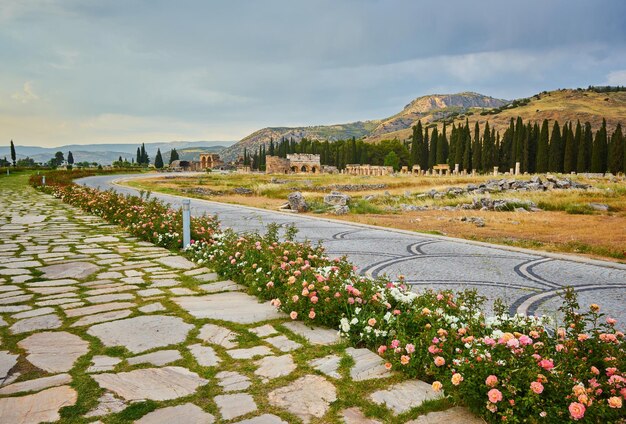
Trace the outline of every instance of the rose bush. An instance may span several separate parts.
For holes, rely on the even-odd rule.
[[[193,218],[191,230],[196,241],[186,248],[186,253],[200,264],[206,264],[222,275],[248,287],[250,292],[268,301],[294,319],[335,328],[353,345],[369,347],[385,359],[387,367],[430,382],[435,391],[441,390],[455,402],[464,404],[489,422],[576,423],[624,422],[623,401],[626,395],[624,334],[616,329],[616,320],[604,316],[596,304],[587,311],[581,312],[573,290],[564,291],[563,323],[551,323],[542,317],[510,316],[505,306],[496,301],[494,316],[485,316],[483,299],[474,291],[411,291],[401,276],[395,282],[382,278],[374,280],[360,276],[345,258],[329,258],[321,246],[295,240],[295,229],[287,228],[284,241],[279,238],[279,226],[269,225],[266,234],[238,234],[230,230],[221,231],[215,218]],[[178,248],[181,244],[177,232],[181,226],[180,213],[157,201],[70,185],[53,187],[44,188],[65,201],[120,225],[139,237],[168,248]]]

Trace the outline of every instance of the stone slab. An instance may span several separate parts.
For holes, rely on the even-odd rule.
[[[226,353],[234,359],[250,359],[256,356],[264,356],[271,355],[272,353],[271,349],[266,346],[255,346],[251,348],[247,348],[228,350]]]
[[[343,420],[344,424],[384,424],[380,421],[368,418],[364,415],[360,409],[356,407],[352,407],[344,410],[340,413]]]
[[[362,348],[358,349],[350,347],[345,350],[354,360],[355,364],[350,371],[351,378],[355,381],[361,381],[371,379],[387,378],[392,375],[391,371],[387,370],[384,365],[384,361],[379,356],[367,349]]]
[[[330,404],[337,399],[335,387],[323,377],[312,375],[307,375],[298,379],[286,386],[276,389],[268,394],[268,400],[271,405],[284,409],[297,416],[305,423],[309,422],[314,418],[322,418],[330,408]]]
[[[24,392],[39,391],[46,388],[68,384],[72,381],[72,377],[68,374],[59,374],[51,376],[34,379],[11,384],[4,387],[0,388],[0,395],[6,395]]]
[[[246,390],[251,384],[249,378],[242,374],[236,372],[228,371],[222,371],[216,374],[216,378],[218,379],[218,385],[223,388],[224,392],[233,392],[237,391]]]
[[[201,386],[207,384],[208,380],[203,379],[196,374],[182,367],[166,367],[162,368],[148,368],[114,374],[108,373],[92,375],[94,379],[101,387],[113,392],[128,401],[135,401],[148,399],[158,401],[170,400],[191,395]]]
[[[62,386],[47,389],[37,393],[25,396],[4,398],[0,399],[0,416],[5,423],[31,423],[54,422],[60,419],[59,409],[63,407],[74,405],[77,399],[77,394],[75,390],[68,386]]]
[[[278,332],[273,326],[269,324],[266,324],[261,326],[250,329],[249,331],[261,338],[262,338],[266,337],[270,335],[277,334]]]
[[[401,414],[406,412],[413,408],[420,406],[424,401],[438,399],[442,397],[442,392],[436,393],[429,384],[419,380],[409,380],[391,386],[385,390],[376,391],[370,395],[370,399],[376,404],[383,405],[392,410],[394,414]]]
[[[150,304],[142,306],[143,307],[138,308],[140,312],[146,313],[150,313],[164,311],[166,310],[165,306],[158,302],[157,302]]]
[[[162,350],[130,358],[127,359],[128,364],[133,365],[145,363],[149,363],[154,365],[159,366],[165,365],[178,360],[182,359],[181,354],[176,350]]]
[[[19,355],[15,354],[11,354],[10,352],[6,351],[0,351],[0,384],[4,383],[4,382],[8,375],[11,369],[16,365]]]
[[[47,315],[37,316],[35,317],[23,319],[14,323],[10,328],[10,331],[15,334],[19,334],[39,330],[43,330],[54,329],[59,327],[63,324],[56,314],[49,314]]]
[[[171,268],[189,270],[198,266],[196,264],[180,256],[167,256],[159,258],[155,259],[155,261],[160,263]]]
[[[172,300],[196,318],[205,318],[216,319],[244,324],[248,324],[285,317],[285,315],[278,312],[276,308],[267,303],[259,303],[256,298],[246,294],[238,292],[227,292],[207,296],[183,297],[172,299]]]
[[[283,420],[279,417],[275,415],[271,414],[263,414],[263,415],[248,419],[236,422],[236,424],[289,424],[288,422]]]
[[[89,262],[68,262],[70,263],[57,264],[39,268],[40,271],[44,273],[43,278],[50,279],[68,278],[83,279],[88,277],[98,271],[100,268],[96,265]]]
[[[198,288],[205,292],[212,293],[222,292],[229,291],[244,291],[246,287],[242,285],[236,283],[229,280],[221,281],[213,283],[205,284],[198,286]]]
[[[102,355],[97,355],[92,358],[92,365],[88,368],[86,372],[89,373],[104,372],[113,370],[117,364],[119,364],[122,360],[119,358]]]
[[[328,376],[335,379],[339,379],[342,378],[338,371],[341,360],[340,356],[333,354],[327,356],[309,361],[309,365]]]
[[[218,407],[221,415],[224,420],[229,420],[249,413],[255,411],[257,407],[251,395],[244,393],[220,395],[214,397],[214,401]]]
[[[194,326],[186,323],[180,318],[176,317],[157,315],[147,315],[99,324],[93,326],[88,330],[88,334],[99,338],[105,346],[123,346],[133,353],[140,353],[152,349],[180,343],[186,339],[188,333]]]
[[[100,304],[89,306],[66,310],[65,313],[68,317],[77,317],[86,315],[90,315],[108,311],[124,309],[129,309],[135,307],[135,303],[129,302],[114,302],[110,303]]]
[[[18,346],[26,351],[28,355],[26,358],[31,364],[45,371],[52,373],[60,373],[69,371],[77,359],[87,353],[89,349],[89,343],[75,335],[64,331],[58,332],[46,332],[34,334],[18,342]]]
[[[309,343],[319,345],[330,345],[335,344],[341,341],[337,330],[312,326],[310,326],[302,322],[297,321],[293,321],[282,324],[284,327],[296,334],[306,339]]]
[[[289,352],[295,350],[303,346],[301,344],[291,340],[284,335],[276,336],[264,339],[264,340],[283,352]]]
[[[191,403],[184,403],[186,404],[158,409],[147,414],[138,420],[135,421],[135,424],[169,424],[173,423],[190,424],[210,424],[215,422],[214,416],[205,412],[199,407]]]
[[[406,422],[406,424],[485,424],[485,421],[474,415],[466,408],[457,406],[444,411],[431,412],[427,414],[419,416],[417,419]]]
[[[208,343],[219,345],[227,349],[230,349],[238,346],[237,340],[237,334],[226,328],[211,324],[205,324],[200,330],[197,338],[198,338]]]
[[[288,375],[296,369],[297,367],[293,360],[292,356],[289,354],[278,356],[268,356],[254,362],[257,367],[258,367],[254,374],[267,379],[272,379]]]

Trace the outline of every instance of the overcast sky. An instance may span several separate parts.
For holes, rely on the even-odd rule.
[[[181,140],[236,140],[261,127],[327,124],[382,118],[396,113],[413,98],[427,94],[472,91],[507,99],[529,96],[544,90],[602,84],[626,84],[626,0],[423,1],[413,0],[196,0],[0,0],[0,144],[12,139],[19,145],[55,146],[69,143],[138,142]]]

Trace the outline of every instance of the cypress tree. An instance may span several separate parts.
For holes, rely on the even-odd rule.
[[[179,160],[179,155],[177,152],[175,148],[173,148],[170,153],[169,165],[170,164],[175,160]]]
[[[585,172],[588,170],[587,165],[587,158],[588,154],[582,133],[582,127],[579,119],[576,126],[574,139],[574,143],[577,147],[576,172]]]
[[[413,130],[411,144],[411,165],[420,165],[421,145],[423,141],[423,137],[422,130],[421,121],[418,120],[417,124],[413,126]]]
[[[455,124],[453,122],[452,128],[450,134],[448,152],[448,164],[452,170],[453,168],[454,170],[455,161],[454,163],[456,156],[457,132]]]
[[[549,171],[554,172],[563,172],[563,156],[562,139],[560,127],[557,120],[555,122],[552,131],[549,148],[549,163],[548,167]]]
[[[136,162],[139,166],[142,162],[142,158],[141,154],[140,147],[137,148],[136,158]]]
[[[154,165],[155,163],[155,168],[160,169],[162,169],[164,165],[161,152],[160,153],[160,149],[157,149],[157,153],[156,155]]]
[[[564,157],[563,172],[570,173],[576,171],[577,160],[575,139],[571,122],[567,127],[565,140]]]
[[[463,158],[465,146],[464,144],[465,136],[465,129],[460,125],[456,129],[455,143],[454,154],[454,160],[453,158],[454,165],[459,164],[460,169],[463,169]]]
[[[472,168],[471,157],[472,159],[471,139],[471,135],[467,118],[466,120],[466,124],[464,128],[463,135],[463,151],[462,168],[468,172],[471,172]]]
[[[616,174],[620,172],[624,171],[624,165],[623,161],[624,157],[624,143],[621,125],[619,122],[616,128],[611,137],[611,140],[609,145],[608,160],[608,168],[611,173]]]
[[[270,138],[269,150],[269,154],[270,156],[274,156],[275,154],[275,150],[274,152],[275,146],[274,148],[273,138]]]
[[[69,165],[73,165],[74,164],[74,160],[73,155],[71,151],[68,152],[67,161]]]
[[[522,135],[522,139],[521,144],[522,150],[520,164],[520,169],[521,173],[528,172],[529,167],[530,149],[530,144],[532,128],[528,122],[528,125],[520,128]]]
[[[437,165],[437,153],[438,135],[438,131],[436,127],[432,131],[429,149],[428,166],[432,170],[433,166]]]
[[[491,133],[488,121],[487,123],[486,121],[483,136],[482,148],[481,165],[481,169],[485,172],[489,172],[493,167],[493,141],[491,138]]]
[[[423,140],[421,146],[420,165],[422,170],[426,170],[429,169],[429,135],[428,128],[426,125],[424,128],[424,135]]]
[[[12,162],[14,167],[16,167],[16,152],[13,140],[11,140],[10,143],[10,153]]]
[[[536,172],[540,173],[544,173],[548,171],[549,163],[549,133],[549,125],[547,119],[544,119],[541,129],[538,142],[537,149]]]
[[[437,144],[436,160],[437,164],[443,164],[447,163],[448,149],[448,144],[446,132],[446,123],[444,122],[442,133],[441,137],[439,137]]]
[[[603,124],[601,128],[596,132],[592,150],[591,167],[591,171],[595,173],[604,173],[606,170],[607,144],[606,139],[606,123],[603,119]]]

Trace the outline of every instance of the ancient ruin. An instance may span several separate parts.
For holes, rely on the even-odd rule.
[[[277,156],[266,156],[266,173],[278,173],[282,174],[295,173],[320,173],[322,169],[320,162],[320,155],[316,154],[288,154],[286,158],[282,158]]]
[[[212,169],[217,167],[223,165],[223,162],[218,154],[211,153],[207,154],[200,154],[200,169],[204,170],[207,169]]]
[[[169,169],[178,172],[201,171],[218,168],[223,166],[224,162],[220,158],[219,154],[200,154],[200,158],[198,161],[176,160],[169,165]]]
[[[393,167],[389,166],[362,165],[359,164],[347,164],[345,169],[345,173],[351,175],[381,176],[388,175],[393,173]]]

